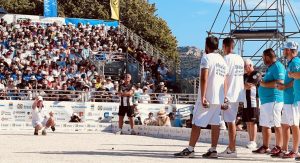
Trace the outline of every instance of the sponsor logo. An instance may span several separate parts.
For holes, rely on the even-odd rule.
[[[23,109],[23,104],[17,104],[17,109]]]

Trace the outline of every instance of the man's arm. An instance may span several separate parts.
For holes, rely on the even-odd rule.
[[[224,82],[224,97],[228,96],[227,95],[228,89],[228,76],[226,76]]]
[[[129,97],[133,95],[133,90],[129,90],[131,91],[127,91],[120,94],[122,95],[120,96]]]
[[[288,73],[289,77],[296,79],[300,79],[300,72],[290,72]]]
[[[269,88],[276,88],[277,87],[277,83],[283,84],[283,80],[274,80],[276,81],[267,82],[261,81],[260,84],[262,87]]]
[[[208,71],[208,69],[206,68],[202,68],[201,71],[201,75],[200,79],[201,83],[200,85],[201,97],[202,104],[204,107],[207,103],[206,97],[207,87]]]
[[[277,89],[282,90],[287,89],[293,87],[293,85],[294,81],[291,81],[291,82],[285,85],[283,84],[279,84],[277,85]]]

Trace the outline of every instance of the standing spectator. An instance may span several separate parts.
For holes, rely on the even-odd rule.
[[[160,81],[165,78],[168,72],[168,69],[166,68],[164,63],[161,63],[157,70],[157,71],[159,75],[159,79]]]
[[[258,90],[261,103],[260,110],[260,115],[259,124],[262,126],[263,144],[261,147],[253,151],[253,153],[268,153],[271,136],[271,127],[275,127],[275,131],[276,145],[271,151],[271,155],[276,157],[278,154],[282,153],[282,148],[283,140],[282,136],[281,119],[281,114],[283,106],[283,91],[276,89],[276,85],[280,83],[283,84],[285,76],[285,67],[277,60],[275,52],[273,49],[269,48],[263,52],[263,56],[264,64],[268,67],[265,75],[261,82]]]
[[[249,137],[250,142],[245,146],[248,148],[253,149],[257,147],[256,141],[257,129],[257,125],[259,118],[259,104],[258,91],[259,83],[261,79],[261,74],[257,71],[254,70],[254,66],[252,61],[250,59],[246,59],[245,62],[245,67],[244,82],[245,86],[246,102],[244,103],[244,107],[242,115],[242,119],[247,125],[247,129]]]
[[[122,134],[123,121],[124,119],[125,114],[127,114],[128,119],[129,118],[131,130],[131,134],[134,135],[136,134],[134,130],[133,131],[134,123],[134,114],[133,99],[132,100],[133,96],[134,93],[132,89],[133,87],[131,83],[131,76],[130,74],[126,74],[125,76],[124,83],[120,85],[119,93],[118,93],[120,97],[120,101],[119,114],[118,112],[119,118],[119,128],[116,134]]]
[[[300,100],[297,88],[299,88],[299,79],[295,78],[290,78],[293,76],[289,76],[289,73],[300,72],[300,58],[297,57],[298,51],[298,44],[294,41],[285,43],[284,47],[284,51],[283,53],[286,59],[289,61],[285,78],[284,84],[278,84],[277,87],[280,90],[284,90],[284,107],[282,113],[282,120],[281,125],[282,123],[283,137],[283,145],[282,149],[284,155],[279,155],[283,158],[293,158],[298,157],[299,137],[299,106],[295,106],[295,103],[299,102]],[[292,130],[293,138],[293,144],[292,151],[288,152],[288,148],[290,137],[290,129]],[[295,87],[297,89],[292,89]]]

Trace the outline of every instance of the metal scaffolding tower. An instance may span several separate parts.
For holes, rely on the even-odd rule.
[[[284,41],[288,39],[300,39],[300,24],[298,19],[294,11],[290,0],[223,0],[223,1],[211,28],[208,34],[219,35],[221,39],[229,36],[235,38],[237,46],[238,52],[243,57],[252,59],[258,68],[263,67],[261,54],[263,49],[269,48],[273,48],[277,52],[277,56],[282,58],[283,60],[280,48],[281,48]],[[230,12],[224,27],[221,32],[214,32],[212,31],[220,14],[221,9],[225,6],[223,5],[230,3]],[[292,17],[294,22],[297,29],[296,31],[286,31],[286,24],[285,26],[287,12]],[[245,53],[246,44],[250,42],[254,42],[258,45],[257,49],[251,49],[254,51],[250,54]]]

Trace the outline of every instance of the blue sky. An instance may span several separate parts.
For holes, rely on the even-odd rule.
[[[221,4],[222,0],[149,0],[150,3],[155,3],[158,10],[157,12],[158,16],[159,16],[166,20],[174,35],[177,38],[179,46],[195,46],[199,48],[203,49],[204,45],[204,40],[207,35],[206,30],[207,32],[210,28]],[[229,0],[226,0],[227,2],[221,12],[222,17],[219,17],[213,31],[219,32],[223,30],[222,29],[229,14]],[[297,15],[300,20],[300,12],[296,9],[300,9],[300,0],[290,0],[293,5]],[[290,30],[296,31],[296,26],[290,25],[293,23],[291,17],[289,13],[287,13],[286,23]],[[269,0],[270,3],[272,0]],[[258,0],[251,0],[256,1]]]

